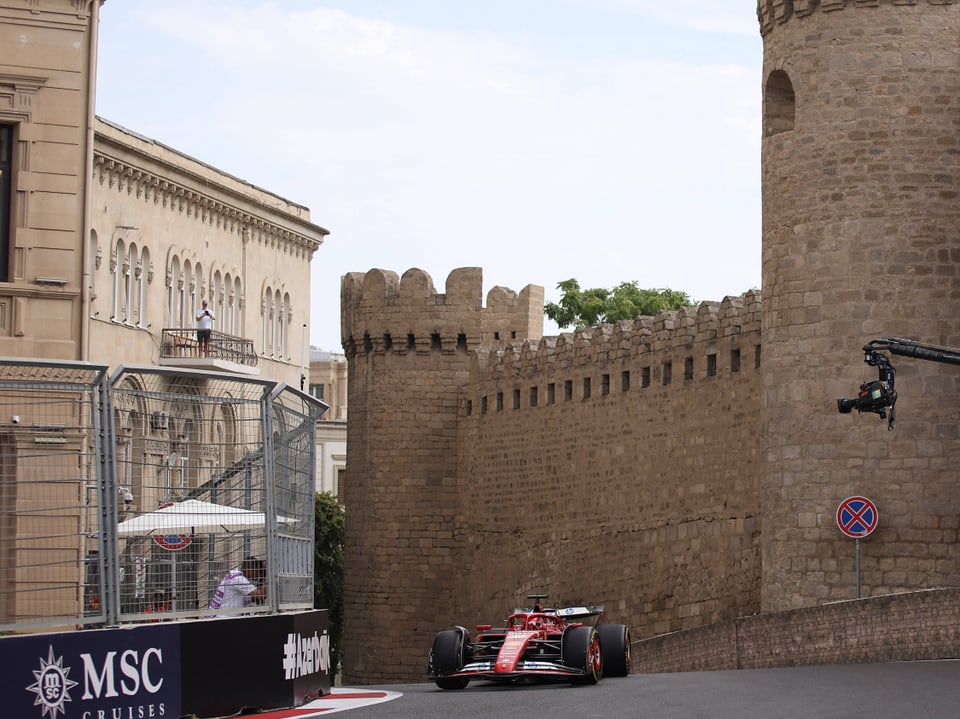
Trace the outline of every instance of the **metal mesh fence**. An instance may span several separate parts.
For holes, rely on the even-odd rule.
[[[284,385],[257,378],[151,367],[120,368],[107,379],[105,367],[68,363],[26,363],[18,359],[0,365],[0,630],[37,626],[108,624],[236,613],[267,613],[285,609],[312,607],[314,426],[325,405]],[[239,607],[225,601],[219,609],[208,608],[222,579],[252,557],[266,564],[263,577],[249,577],[262,587]]]
[[[316,439],[314,421],[304,421],[307,416],[318,416],[311,409],[312,399],[285,386],[275,393],[272,398],[275,459],[275,511],[280,517],[297,518],[297,522],[282,522],[278,524],[278,545],[274,554],[278,561],[279,597],[282,605],[306,608],[313,607],[313,554],[314,550],[313,521],[315,511],[314,486]],[[302,521],[309,515],[311,521]]]
[[[0,360],[0,629],[27,628],[104,621],[99,564],[102,555],[99,530],[106,510],[102,501],[103,450],[102,415],[106,370],[103,366],[18,361],[14,363]]]

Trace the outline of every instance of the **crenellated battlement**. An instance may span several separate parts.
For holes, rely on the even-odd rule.
[[[347,356],[359,353],[418,353],[468,351],[502,342],[542,337],[544,288],[530,284],[519,293],[497,285],[488,292],[484,308],[482,288],[482,270],[478,268],[458,268],[448,275],[444,293],[437,292],[431,277],[422,270],[412,267],[400,277],[394,272],[380,269],[344,275],[341,285],[341,336]]]
[[[920,5],[941,6],[954,4],[954,0],[758,0],[757,11],[760,33],[764,37],[776,27],[794,18],[803,18],[818,12],[825,13],[847,9],[875,8],[883,5],[900,6],[911,6]]]
[[[345,608],[345,681],[384,683],[422,679],[422,637],[439,626],[483,624],[530,593],[545,593],[561,605],[607,600],[608,621],[626,623],[638,640],[755,615],[851,599],[929,589],[960,577],[953,506],[960,502],[960,486],[949,458],[960,452],[954,387],[941,367],[912,367],[903,388],[900,439],[890,440],[885,423],[838,414],[836,397],[849,393],[865,375],[858,348],[875,336],[937,337],[942,345],[959,336],[956,299],[957,149],[960,144],[959,0],[762,0],[756,5],[764,49],[762,308],[759,293],[543,338],[543,291],[493,288],[483,304],[480,269],[455,269],[441,294],[423,271],[411,270],[401,278],[380,269],[343,278],[342,335],[349,362],[349,459],[342,487],[351,518],[347,528]],[[870,559],[853,574],[848,540],[833,528],[839,501],[866,490],[888,518],[871,538]]]
[[[684,599],[675,607],[619,606],[616,611],[642,635],[682,628],[687,607],[697,606],[708,620],[756,610],[756,546],[752,528],[758,500],[752,443],[758,435],[760,374],[756,363],[739,359],[759,347],[761,303],[757,292],[669,312],[542,337],[543,290],[530,285],[520,293],[494,286],[483,301],[481,269],[461,268],[451,272],[442,294],[423,270],[411,269],[402,275],[378,269],[346,275],[342,282],[342,332],[348,363],[350,473],[344,489],[353,528],[347,552],[352,573],[347,592],[350,610],[381,622],[366,631],[394,656],[389,670],[377,678],[413,677],[422,671],[406,630],[427,614],[441,624],[482,620],[492,605],[535,591],[563,592],[570,602],[587,601],[586,587],[605,596],[623,596],[618,586],[656,577]],[[711,547],[696,586],[685,589],[668,558],[691,552],[699,541]],[[701,593],[713,576],[737,588],[721,600]],[[729,570],[717,559],[729,555],[746,570]],[[384,610],[382,594],[387,583],[396,607]],[[618,573],[596,557],[617,557]],[[632,567],[620,567],[621,555],[639,558]],[[476,547],[497,561],[477,561]],[[375,676],[358,664],[367,681]],[[565,547],[567,532],[577,540]],[[669,528],[683,525],[682,537]]]
[[[472,384],[549,376],[559,372],[590,367],[598,368],[615,363],[623,364],[637,361],[647,366],[668,360],[680,351],[689,352],[696,345],[713,345],[724,343],[748,333],[760,333],[761,302],[759,293],[751,291],[742,296],[726,297],[722,302],[704,302],[697,306],[600,326],[580,329],[554,337],[544,337],[537,341],[528,340],[477,353],[471,375]]]

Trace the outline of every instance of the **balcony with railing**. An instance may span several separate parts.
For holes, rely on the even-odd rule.
[[[212,331],[209,342],[202,346],[198,339],[196,330],[183,328],[164,328],[162,334],[159,365],[165,366],[232,372],[240,374],[259,374],[258,359],[252,340]]]

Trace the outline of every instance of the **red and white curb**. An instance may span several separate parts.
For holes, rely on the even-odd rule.
[[[334,713],[390,701],[402,696],[401,692],[378,690],[373,690],[338,687],[334,687],[330,694],[311,701],[297,708],[278,710],[256,714],[256,719],[308,719],[325,716]]]

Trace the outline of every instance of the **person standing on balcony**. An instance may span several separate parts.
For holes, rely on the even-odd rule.
[[[216,318],[214,313],[208,309],[208,304],[206,300],[202,300],[202,309],[196,314],[197,326],[197,336],[199,348],[199,354],[205,357],[208,353],[208,348],[212,332],[213,322]]]

